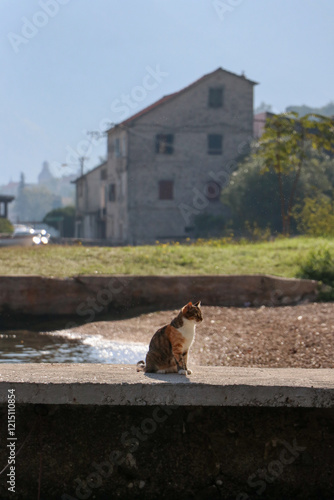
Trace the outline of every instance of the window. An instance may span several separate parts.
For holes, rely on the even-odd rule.
[[[109,184],[108,200],[111,202],[115,202],[116,200],[116,185],[114,184]]]
[[[162,200],[172,200],[173,198],[173,181],[164,180],[159,182],[159,199]]]
[[[208,154],[213,155],[220,155],[222,154],[222,150],[223,136],[220,134],[209,134],[208,137]]]
[[[78,192],[78,196],[81,197],[83,196],[83,182],[81,181],[79,181],[77,186]]]
[[[173,154],[173,149],[174,135],[172,134],[158,134],[156,135],[155,146],[155,150],[157,154]]]
[[[100,173],[100,176],[101,180],[106,180],[107,178],[107,169],[102,169]]]
[[[209,107],[214,108],[221,108],[223,105],[223,88],[210,88],[209,91]]]
[[[116,157],[120,157],[121,156],[120,145],[120,140],[119,138],[115,138],[114,141],[114,149],[115,155]]]

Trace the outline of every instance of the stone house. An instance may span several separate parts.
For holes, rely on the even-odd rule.
[[[92,238],[104,237],[112,244],[141,244],[192,237],[195,217],[200,214],[222,214],[220,199],[221,189],[227,184],[239,158],[246,152],[253,135],[253,87],[256,83],[246,78],[220,68],[204,76],[182,90],[166,96],[110,129],[108,133],[108,158],[106,163],[77,179],[77,236]]]
[[[76,185],[76,211],[75,236],[78,237],[92,239],[107,239],[106,228],[107,198],[108,194],[107,167],[107,162],[105,162],[80,177],[74,181]]]

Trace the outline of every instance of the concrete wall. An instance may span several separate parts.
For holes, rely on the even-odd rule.
[[[303,370],[194,367],[194,374],[190,377],[136,373],[134,366],[83,365],[0,365],[0,461],[4,467],[9,457],[8,441],[7,398],[8,389],[14,389],[16,398],[16,433],[15,494],[7,490],[6,476],[0,476],[0,499],[35,499],[40,486],[41,497],[49,500],[92,499],[98,500],[144,498],[150,500],[175,498],[188,500],[227,499],[245,500],[250,499],[332,499],[334,495],[334,387],[332,370]]]
[[[314,300],[317,295],[318,285],[317,281],[288,279],[269,276],[254,275],[238,276],[81,276],[63,279],[34,276],[4,276],[0,278],[0,313],[10,315],[24,314],[29,315],[48,315],[57,316],[74,315],[84,321],[89,321],[98,314],[127,310],[134,307],[153,309],[179,308],[189,301],[201,300],[204,305],[239,306],[282,305],[295,304],[303,300]]]
[[[41,498],[52,500],[84,499],[107,500],[113,498],[154,500],[158,499],[207,500],[226,499],[233,500],[262,499],[279,500],[332,499],[334,494],[333,468],[334,458],[334,409],[195,407],[169,408],[153,407],[119,407],[19,405],[17,411],[18,445],[33,431],[16,460],[16,489],[15,495],[6,489],[6,476],[1,476],[0,499],[32,500],[37,497],[40,477]],[[6,436],[6,407],[2,405],[0,435]],[[0,448],[1,465],[7,464],[7,451],[3,442]]]

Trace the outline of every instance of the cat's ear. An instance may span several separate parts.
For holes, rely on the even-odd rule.
[[[192,302],[190,302],[187,304],[182,308],[182,312],[184,313],[188,311],[192,306]]]
[[[194,306],[199,307],[201,306],[201,301],[199,301],[195,303]]]

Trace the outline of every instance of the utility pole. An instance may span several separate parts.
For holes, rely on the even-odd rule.
[[[83,176],[84,172],[84,164],[85,160],[87,160],[90,158],[86,157],[83,156],[78,158],[80,165],[80,176]]]
[[[78,159],[80,167],[80,176],[83,176],[84,172],[84,162],[90,158],[83,156],[82,157],[78,157]],[[60,166],[65,167],[67,167],[73,165],[73,166],[76,164],[70,164],[64,163]]]

